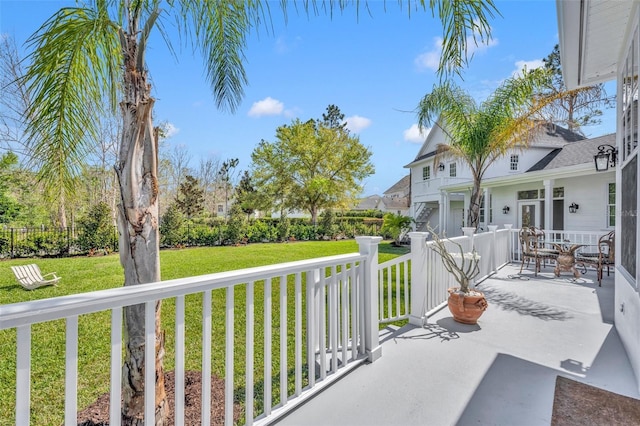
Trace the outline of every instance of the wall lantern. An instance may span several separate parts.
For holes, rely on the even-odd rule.
[[[574,202],[569,205],[569,212],[572,213],[577,213],[575,212],[579,209],[579,205]]]
[[[445,169],[445,165],[442,163],[440,163],[438,167],[439,172],[440,171],[444,171]]]
[[[594,158],[595,165],[596,171],[607,171],[609,167],[615,167],[617,160],[617,148],[607,144],[598,146],[598,151]]]
[[[510,210],[510,207],[508,206],[504,206],[502,210],[503,212],[503,214],[508,214]]]

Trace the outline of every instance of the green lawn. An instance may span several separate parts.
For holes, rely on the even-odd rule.
[[[20,259],[0,262],[0,305],[118,287],[122,285],[123,275],[117,254],[108,256],[49,259]],[[302,242],[279,244],[255,244],[237,247],[211,247],[161,251],[162,276],[164,280],[238,269],[282,262],[355,252],[359,249],[354,239],[335,242]],[[32,425],[54,425],[63,423],[64,387],[64,321],[54,321],[32,326]],[[110,313],[103,312],[79,317],[79,356],[78,407],[82,408],[95,400],[98,395],[108,391],[110,346]],[[0,425],[14,424],[15,393],[15,330],[0,330]],[[201,365],[201,332],[202,294],[186,296],[186,308],[187,370],[199,370]],[[245,342],[245,287],[241,286],[235,289],[235,383],[238,402],[243,403]],[[55,272],[62,277],[57,287],[44,287],[30,292],[21,288],[15,280],[9,266],[35,262],[39,265],[43,273]],[[212,368],[214,373],[222,377],[224,373],[224,291],[214,291],[213,296]],[[262,373],[262,353],[263,329],[262,325],[263,283],[255,283],[255,376]],[[174,316],[175,309],[173,298],[163,302],[163,328],[166,333],[166,370],[173,370]],[[279,307],[278,300],[280,281],[275,279],[272,283],[274,360],[272,367],[276,378],[279,370]],[[293,281],[287,283],[289,320],[286,340],[293,346]],[[378,261],[382,262],[407,252],[382,242]],[[274,402],[279,398],[278,384],[274,381]],[[254,408],[261,411],[262,403],[258,397]],[[287,365],[293,362],[293,354],[291,348]]]

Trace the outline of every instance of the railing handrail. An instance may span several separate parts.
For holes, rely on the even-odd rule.
[[[381,269],[411,260],[411,253],[408,253],[394,258],[382,263],[379,263],[378,267]]]
[[[125,306],[129,306],[153,300],[157,300],[209,290],[219,289],[252,281],[276,277],[284,273],[288,274],[302,272],[343,262],[364,260],[367,256],[357,253],[351,253],[256,267],[215,273],[193,277],[181,278],[158,282],[76,294],[0,306],[0,330],[35,323],[65,318],[71,316],[103,311]]]

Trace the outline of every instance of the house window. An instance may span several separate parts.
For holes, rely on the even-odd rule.
[[[517,196],[518,200],[523,200],[538,199],[538,190],[530,190],[526,191],[519,191],[517,192]]]
[[[479,223],[485,223],[485,217],[484,198],[485,198],[483,194],[480,198],[479,203]]]
[[[518,171],[519,169],[519,155],[515,154],[510,156],[510,170],[513,171]]]
[[[217,207],[218,214],[219,213],[223,213],[224,211],[224,206],[220,204]]]
[[[426,166],[422,168],[423,180],[430,180],[431,170],[430,166]]]
[[[615,227],[615,200],[616,196],[615,191],[616,183],[608,183],[608,204],[607,209],[608,213],[607,218],[607,227]]]
[[[636,28],[633,38],[633,42],[630,45],[626,60],[622,65],[622,80],[621,87],[622,99],[621,103],[622,107],[622,119],[621,123],[622,131],[622,160],[624,161],[630,158],[637,148],[638,142],[637,132],[638,128],[638,61],[636,51],[639,40],[638,29]]]
[[[558,188],[553,188],[553,198],[555,199],[564,198],[564,187],[556,187]]]
[[[489,223],[493,223],[493,207],[492,194],[489,194]]]
[[[457,173],[456,167],[456,163],[450,163],[449,166],[449,173],[450,177],[456,177]]]

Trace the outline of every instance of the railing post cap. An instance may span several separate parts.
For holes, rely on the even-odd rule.
[[[490,232],[494,232],[498,229],[498,225],[488,225],[488,228]]]
[[[411,239],[417,239],[422,238],[427,239],[429,235],[429,232],[417,231],[411,231],[413,232],[409,232],[408,234]]]
[[[356,236],[355,238],[357,243],[360,244],[379,244],[382,240],[383,238],[379,236]]]
[[[472,236],[475,232],[476,228],[472,227],[462,227],[463,234],[466,236]]]
[[[512,229],[513,225],[514,224],[504,224],[505,229],[509,229],[508,230]]]

